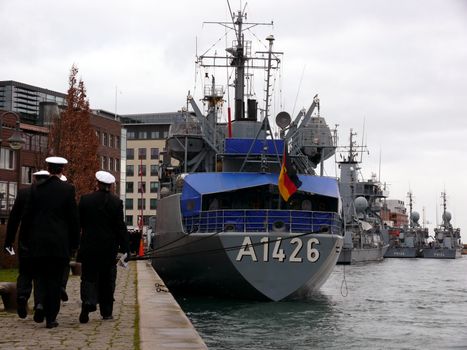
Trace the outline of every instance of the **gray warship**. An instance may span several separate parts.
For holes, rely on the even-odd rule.
[[[442,192],[441,194],[443,202],[443,206],[442,223],[439,227],[434,229],[435,234],[434,239],[427,248],[423,249],[423,258],[448,259],[453,259],[462,257],[462,250],[463,246],[461,241],[460,230],[459,228],[454,228],[450,222],[452,218],[451,213],[447,211],[446,198],[446,192]]]
[[[351,129],[350,134],[350,143],[347,154],[342,161],[338,162],[340,170],[339,187],[343,204],[344,220],[344,245],[338,260],[338,264],[349,264],[372,261],[382,261],[388,245],[384,243],[383,238],[384,225],[379,214],[381,200],[384,196],[381,184],[377,181],[375,177],[368,181],[359,180],[358,172],[360,169],[361,158],[357,159],[363,150],[363,146],[357,146],[354,140],[355,133]]]
[[[417,211],[413,211],[413,201],[412,192],[408,191],[409,203],[409,226],[399,229],[390,230],[389,239],[389,247],[384,257],[387,258],[416,258],[423,257],[423,252],[428,246],[428,228],[421,227],[419,223],[420,215]]]
[[[336,179],[317,175],[317,167],[326,159],[333,155],[335,148],[332,134],[324,119],[315,113],[319,110],[319,98],[315,95],[308,110],[302,109],[293,120],[287,112],[279,112],[275,120],[281,131],[273,133],[270,121],[272,75],[279,67],[281,53],[273,51],[274,36],[267,36],[267,50],[252,53],[252,42],[247,39],[252,27],[271,24],[247,22],[245,10],[231,13],[231,22],[215,22],[236,35],[232,45],[226,49],[226,56],[207,53],[198,57],[196,62],[204,69],[215,67],[227,69],[233,78],[234,100],[234,115],[231,121],[230,107],[227,108],[227,121],[220,121],[226,89],[216,83],[215,76],[206,74],[202,100],[204,111],[189,94],[182,117],[170,127],[166,151],[179,162],[176,167],[162,163],[160,194],[157,210],[156,230],[151,254],[152,264],[171,292],[177,295],[193,294],[274,301],[307,297],[324,283],[335,267],[343,243],[339,187]],[[301,184],[287,202],[280,197],[277,178],[284,166],[285,153],[293,166]],[[264,99],[261,104],[250,89],[254,71],[259,69],[264,72],[265,86]]]

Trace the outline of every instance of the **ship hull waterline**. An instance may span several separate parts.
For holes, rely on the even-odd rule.
[[[347,264],[347,265],[359,263],[378,261],[382,261],[388,248],[388,245],[384,245],[379,247],[365,248],[350,248],[352,249],[343,248],[336,264]]]
[[[326,233],[308,234],[295,234],[287,232],[246,232],[196,233],[188,234],[180,232],[162,235],[161,248],[154,256],[152,262],[153,266],[171,292],[177,295],[191,295],[218,296],[235,298],[278,301],[284,299],[306,298],[321,286],[327,279],[335,267],[344,240],[340,235]],[[177,243],[164,248],[163,240]]]

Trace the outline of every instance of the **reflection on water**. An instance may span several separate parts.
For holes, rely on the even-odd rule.
[[[206,298],[183,298],[178,301],[210,349],[382,349],[414,349],[467,348],[467,332],[464,327],[467,320],[467,257],[455,260],[388,259],[380,263],[336,267],[330,278],[317,294],[306,300],[275,302],[256,302]]]

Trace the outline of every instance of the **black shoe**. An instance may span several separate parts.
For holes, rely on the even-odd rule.
[[[44,320],[45,316],[44,312],[44,308],[43,308],[42,304],[37,304],[35,310],[35,312],[33,318],[36,323],[42,323]]]
[[[79,316],[79,322],[82,323],[87,323],[89,320],[89,309],[88,305],[84,304],[82,306],[81,312]]]
[[[113,316],[111,315],[107,315],[109,316],[103,316],[103,320],[113,320]]]
[[[17,301],[17,313],[20,318],[23,319],[27,317],[27,299],[24,297],[19,297]]]
[[[65,302],[69,300],[69,298],[67,294],[66,290],[62,289],[61,292],[61,296],[60,294],[61,301]]]
[[[46,324],[46,328],[50,328],[48,329],[58,327],[59,323],[55,320],[56,321],[47,322]]]

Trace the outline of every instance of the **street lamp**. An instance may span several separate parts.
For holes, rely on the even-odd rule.
[[[2,141],[2,136],[3,118],[7,116],[7,115],[11,115],[15,117],[16,121],[15,129],[11,137],[8,138],[9,145],[11,149],[16,150],[20,150],[25,142],[21,136],[20,124],[20,120],[19,116],[15,113],[11,112],[5,112],[0,115],[0,145]]]

